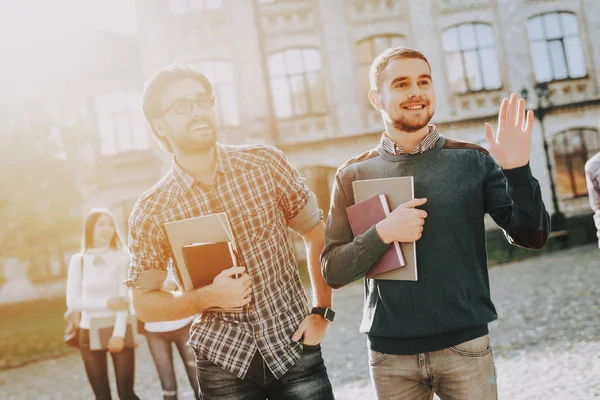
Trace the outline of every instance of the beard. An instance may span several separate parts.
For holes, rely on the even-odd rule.
[[[205,153],[210,151],[214,148],[216,141],[216,130],[212,121],[205,119],[194,119],[186,124],[185,129],[177,134],[173,134],[174,130],[172,128],[171,131],[170,139],[172,147],[177,148],[181,154],[189,155],[199,153]],[[199,123],[203,123],[207,124],[207,129],[200,133],[194,132],[193,127]]]
[[[434,114],[434,111],[430,111],[424,108],[424,115],[420,116],[413,116],[411,117],[404,115],[394,118],[390,117],[391,122],[395,129],[405,132],[414,132],[418,131],[429,124]]]

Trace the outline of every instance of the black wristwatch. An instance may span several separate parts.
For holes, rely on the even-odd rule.
[[[311,314],[316,314],[320,315],[327,320],[327,321],[332,322],[334,321],[335,313],[332,309],[328,308],[318,307],[313,307],[311,311]]]

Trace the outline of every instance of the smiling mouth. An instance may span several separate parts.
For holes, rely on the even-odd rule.
[[[210,124],[203,122],[199,123],[196,123],[191,126],[190,125],[190,130],[195,131],[208,129]]]
[[[425,108],[425,105],[423,104],[415,104],[411,105],[402,107],[407,110],[413,111],[414,110],[420,110]]]

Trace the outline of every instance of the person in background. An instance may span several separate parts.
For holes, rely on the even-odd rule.
[[[195,394],[195,398],[199,400],[199,390],[196,371],[195,357],[193,351],[187,344],[190,330],[194,317],[192,316],[174,321],[150,322],[144,324],[145,333],[148,345],[158,373],[163,393],[164,400],[177,400],[177,381],[174,366],[173,351],[172,346],[175,345],[185,366],[189,381]],[[177,290],[178,288],[172,272],[172,268],[169,268],[167,279],[164,283],[161,290],[169,292]]]
[[[594,219],[596,227],[599,247],[600,249],[600,152],[599,152],[588,160],[585,166],[585,172],[590,205],[594,213]],[[598,125],[598,129],[600,132],[600,119]]]
[[[128,288],[120,283],[127,277],[129,255],[119,234],[113,215],[107,209],[92,209],[85,220],[82,238],[81,252],[73,255],[70,261],[67,279],[66,301],[69,308],[74,311],[81,311],[80,329],[79,334],[80,351],[87,376],[95,396],[95,400],[104,400],[111,399],[107,362],[107,352],[112,357],[119,398],[123,400],[134,400],[138,398],[134,391],[134,368],[135,360],[133,347],[125,347],[126,326],[129,312]],[[90,322],[94,317],[115,316],[115,322],[111,338],[108,343],[108,348],[103,350],[90,350]]]

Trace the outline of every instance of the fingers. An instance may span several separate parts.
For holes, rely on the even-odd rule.
[[[416,198],[402,204],[398,207],[407,208],[412,208],[420,206],[426,203],[428,199],[424,198]]]
[[[516,126],[517,121],[518,117],[518,105],[519,101],[518,97],[516,93],[512,93],[510,97],[509,104],[509,108],[508,112],[507,121],[508,126]]]
[[[526,103],[524,99],[519,99],[518,101],[518,105],[517,116],[516,125],[519,129],[524,130],[524,126],[526,110]]]
[[[498,127],[501,128],[506,127],[508,124],[508,115],[509,101],[506,97],[502,102],[500,108],[500,109],[498,117]]]
[[[233,266],[221,272],[220,274],[222,274],[226,276],[231,276],[239,274],[241,274],[245,271],[245,267],[237,266]]]
[[[525,132],[529,135],[531,135],[533,129],[534,121],[534,112],[531,110],[530,109],[527,113],[526,124],[525,129],[524,127]]]
[[[292,341],[296,342],[299,341],[304,333],[305,329],[305,327],[304,320],[299,326],[292,336]]]
[[[486,122],[485,127],[486,140],[488,144],[488,147],[493,144],[496,143],[492,126],[488,123],[487,124]]]

